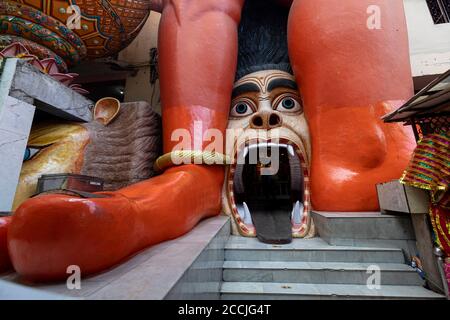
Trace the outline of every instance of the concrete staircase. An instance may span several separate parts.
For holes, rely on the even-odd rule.
[[[269,300],[282,299],[445,299],[443,296],[423,288],[424,283],[417,273],[405,263],[404,251],[400,248],[382,247],[333,246],[319,238],[294,240],[290,245],[269,245],[261,243],[256,239],[231,236],[225,248],[225,258],[221,291],[221,298],[225,300],[265,299]],[[373,274],[367,272],[369,266],[376,266],[381,272],[381,284],[380,289],[370,289],[367,285],[367,279]]]

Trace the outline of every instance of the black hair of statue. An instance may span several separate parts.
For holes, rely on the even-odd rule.
[[[238,30],[238,62],[236,76],[237,80],[248,74],[259,71],[272,69],[284,71],[293,74],[289,59],[287,37],[287,25],[289,13],[289,8],[278,5],[272,0],[246,0],[243,8],[241,20]]]

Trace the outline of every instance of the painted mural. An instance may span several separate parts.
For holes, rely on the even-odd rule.
[[[141,0],[126,1],[122,0],[71,0],[67,1],[55,0],[25,0],[17,1],[8,0],[0,2],[0,28],[1,38],[0,45],[5,46],[18,42],[24,45],[32,54],[37,56],[41,59],[48,58],[55,58],[63,72],[67,66],[72,66],[85,58],[98,58],[116,54],[134,39],[144,24],[150,11],[149,1]]]

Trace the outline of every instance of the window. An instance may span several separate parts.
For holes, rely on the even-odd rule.
[[[450,0],[427,0],[427,3],[435,24],[450,23]]]

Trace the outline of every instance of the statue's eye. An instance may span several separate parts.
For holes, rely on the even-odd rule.
[[[276,102],[275,106],[275,110],[282,112],[297,112],[302,111],[302,107],[300,103],[297,98],[295,98],[292,96],[284,96]]]
[[[241,103],[237,104],[235,109],[236,113],[241,114],[246,114],[248,110],[249,107],[248,106],[246,103]]]
[[[250,115],[254,112],[252,106],[251,102],[247,101],[239,101],[235,103],[234,103],[230,113],[230,116],[235,117],[242,117]]]
[[[32,159],[33,158],[38,154],[41,149],[39,148],[27,147],[25,151],[24,157],[24,161],[27,161]]]

